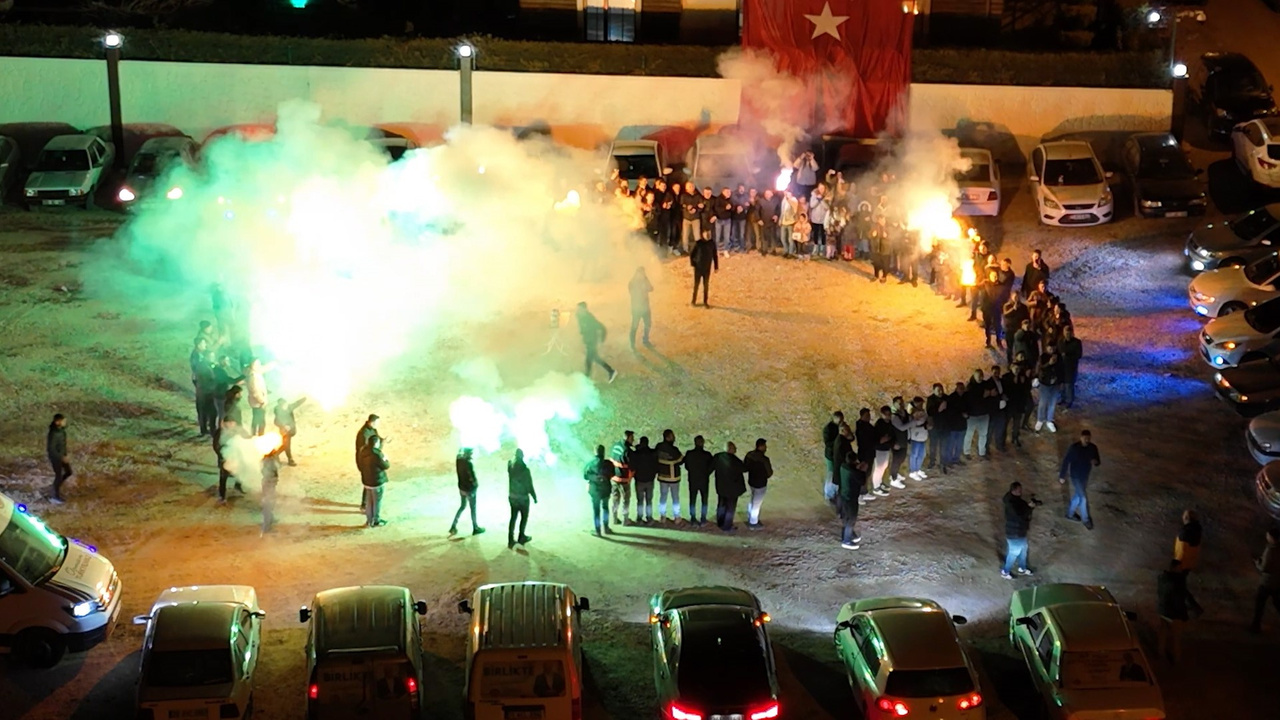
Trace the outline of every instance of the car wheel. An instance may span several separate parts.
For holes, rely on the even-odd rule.
[[[1230,302],[1223,305],[1219,310],[1218,317],[1222,317],[1246,309],[1246,307],[1243,303],[1237,302]]]
[[[66,652],[66,646],[61,637],[53,631],[43,628],[31,628],[18,633],[13,645],[13,651],[21,661],[30,666],[43,669],[51,668],[57,665]]]
[[[245,710],[242,716],[242,720],[250,720],[253,714],[254,710],[253,700],[253,696],[254,695],[250,694],[246,706]]]
[[[1264,353],[1257,351],[1252,351],[1242,355],[1240,362],[1241,364],[1252,361],[1265,359],[1267,357]]]
[[[93,210],[95,207],[94,199],[93,195],[93,191],[89,191],[86,195],[84,205],[84,210]]]

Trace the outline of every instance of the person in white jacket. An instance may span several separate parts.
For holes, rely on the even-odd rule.
[[[909,451],[909,470],[908,477],[918,481],[926,479],[927,475],[923,469],[923,465],[927,443],[929,439],[928,418],[926,411],[926,404],[923,398],[915,397],[909,406],[911,413],[911,420],[908,429]]]
[[[264,434],[266,425],[266,410],[268,399],[268,391],[264,373],[270,370],[271,365],[263,365],[259,359],[254,358],[250,363],[246,373],[246,385],[248,405],[251,409],[251,431],[253,435],[260,436]]]

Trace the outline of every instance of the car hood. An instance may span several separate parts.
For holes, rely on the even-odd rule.
[[[1273,447],[1280,446],[1280,412],[1271,412],[1259,416],[1251,420],[1249,424],[1249,433],[1261,443],[1270,443]]]
[[[1245,287],[1251,286],[1240,267],[1233,266],[1211,270],[1198,275],[1191,283],[1191,290],[1212,296],[1216,298],[1225,293],[1236,291]]]
[[[125,180],[124,187],[130,188],[135,194],[140,195],[154,185],[157,176],[149,175],[131,175]]]
[[[139,704],[185,701],[193,705],[204,704],[218,704],[229,702],[234,689],[234,683],[229,683],[204,686],[180,687],[155,687],[141,683],[138,688],[138,700]]]
[[[89,171],[59,172],[42,172],[38,171],[32,173],[27,180],[25,188],[33,190],[79,189],[87,185],[90,177]]]
[[[1099,201],[1106,187],[1102,182],[1094,185],[1060,186],[1043,185],[1044,189],[1060,203],[1079,204],[1094,204]]]
[[[1253,246],[1255,243],[1241,239],[1228,224],[1221,222],[1211,223],[1196,229],[1192,235],[1192,241],[1199,247],[1212,252],[1224,252]]]
[[[1137,183],[1141,196],[1146,199],[1157,200],[1182,200],[1200,197],[1204,194],[1200,184],[1195,178],[1165,179],[1150,178],[1146,179],[1139,179]]]
[[[989,180],[968,180],[958,182],[958,187],[961,189],[995,189],[995,183]]]
[[[1134,720],[1164,716],[1164,706],[1159,687],[1155,685],[1119,688],[1060,690],[1059,695],[1065,708],[1073,713],[1088,713],[1085,717],[1128,719]]]
[[[1210,320],[1206,325],[1203,331],[1216,343],[1231,340],[1238,342],[1263,336],[1252,328],[1245,319],[1245,312],[1236,312]]]
[[[1248,395],[1274,391],[1280,388],[1280,369],[1269,360],[1263,359],[1240,364],[1234,368],[1229,368],[1219,371],[1224,381],[1241,394]]]
[[[114,570],[112,564],[104,558],[75,543],[68,543],[66,557],[62,565],[50,581],[50,585],[60,588],[64,593],[81,601],[96,600],[106,593],[110,586]]]
[[[1270,94],[1262,93],[1250,93],[1246,94],[1232,94],[1219,96],[1217,105],[1228,112],[1237,120],[1242,120],[1265,115],[1276,109],[1274,99]]]

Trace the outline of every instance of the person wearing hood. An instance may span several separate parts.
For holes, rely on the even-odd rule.
[[[614,534],[609,525],[609,517],[608,502],[610,494],[610,487],[614,473],[614,466],[606,457],[604,445],[598,445],[593,459],[589,460],[584,468],[583,477],[587,483],[588,493],[591,502],[594,527],[594,534],[599,538],[604,534]]]
[[[684,454],[683,463],[686,472],[689,498],[688,507],[688,523],[699,526],[706,524],[709,486],[713,469],[713,455],[704,449],[705,439],[701,434],[694,438],[695,447]],[[697,504],[701,497],[701,513],[697,509]]]
[[[384,488],[387,481],[386,471],[390,465],[382,450],[383,439],[374,433],[360,452],[359,461],[362,472],[362,481],[365,488],[366,500],[366,527],[372,528],[386,525],[386,521],[379,517]]]
[[[537,499],[530,471],[524,460],[523,449],[516,448],[513,460],[507,466],[509,485],[509,495],[510,515],[508,533],[508,548],[513,549],[516,544],[526,545],[532,538],[525,533],[530,509],[530,498],[536,505]],[[519,532],[516,534],[517,522]]]
[[[647,436],[642,436],[638,444],[631,452],[631,468],[634,474],[637,514],[637,522],[647,524],[653,523],[653,496],[654,486],[659,470],[659,461],[657,451],[649,445],[649,440]]]
[[[728,442],[724,451],[714,455],[713,462],[717,500],[716,519],[718,527],[725,532],[735,532],[734,519],[739,498],[746,493],[747,486],[745,481],[746,465],[736,456],[736,445],[732,442]]]
[[[663,440],[655,448],[658,457],[659,467],[657,478],[659,485],[658,517],[660,522],[675,522],[681,519],[679,488],[681,478],[680,469],[684,458],[683,454],[675,444],[675,434],[671,429],[663,430]],[[670,499],[674,515],[667,516],[668,497]]]
[[[476,496],[478,488],[478,479],[475,472],[473,462],[473,452],[471,448],[461,448],[455,461],[458,487],[460,497],[460,505],[451,524],[449,531],[450,536],[456,535],[458,522],[464,512],[470,506],[470,518],[473,530],[472,535],[482,534],[486,530],[478,526],[477,519]]]
[[[62,413],[56,413],[48,427],[46,442],[47,457],[52,467],[54,475],[50,500],[54,504],[62,504],[64,500],[61,494],[61,487],[66,480],[74,474],[68,460],[68,452],[66,432],[67,419]]]

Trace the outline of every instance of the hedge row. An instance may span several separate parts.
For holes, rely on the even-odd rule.
[[[444,69],[455,67],[454,40],[382,38],[351,40],[265,36],[244,36],[161,29],[134,29],[127,32],[125,56],[134,59],[195,62]],[[913,52],[913,82],[1144,88],[1166,86],[1165,67],[1158,51],[1131,53],[1060,52],[1051,54],[979,49],[918,48]],[[487,70],[632,75],[716,77],[716,59],[725,47],[636,45],[612,43],[549,43],[476,38],[478,66]],[[0,24],[0,55],[81,58],[101,57],[100,30],[81,27]]]

